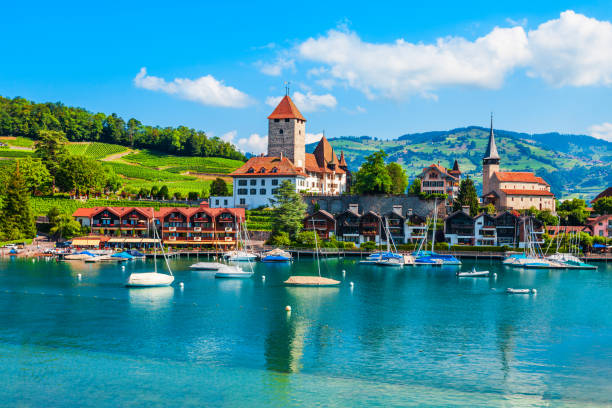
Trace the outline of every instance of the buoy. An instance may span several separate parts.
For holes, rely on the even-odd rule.
[[[352,282],[350,282],[350,286],[353,287],[354,285],[354,283]]]
[[[262,279],[264,282],[266,278],[265,275],[262,275]]]
[[[125,266],[121,266],[121,269],[124,270],[125,270]]]
[[[494,273],[493,276],[494,277],[496,278],[497,277],[497,273]]]
[[[346,270],[343,269],[342,271],[343,275],[346,273]]]
[[[82,275],[80,273],[78,275],[77,273],[77,277],[80,281],[82,277]]]
[[[537,290],[536,289],[532,289],[532,293],[535,294],[537,294]]]
[[[184,288],[184,283],[182,282],[180,282],[179,285],[181,289]]]
[[[291,312],[291,306],[287,305],[285,308],[285,309],[287,312]]]

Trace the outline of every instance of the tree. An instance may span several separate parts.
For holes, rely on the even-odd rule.
[[[358,194],[386,194],[391,193],[392,181],[384,161],[388,154],[381,150],[366,157],[364,162],[356,174],[355,180],[355,188]]]
[[[169,193],[168,187],[165,185],[163,185],[159,190],[157,197],[160,199],[168,200],[170,196]]]
[[[315,248],[316,239],[317,240],[319,240],[319,238],[315,236],[315,232],[313,231],[302,231],[297,234],[296,239],[296,243],[300,246],[306,248]]]
[[[467,178],[461,181],[458,194],[456,198],[453,203],[453,211],[461,210],[463,206],[469,206],[470,210],[470,214],[472,217],[478,215],[479,205],[477,193],[473,182],[471,178]]]
[[[391,192],[394,194],[404,194],[408,185],[408,178],[404,169],[398,163],[392,162],[387,165],[387,170],[391,179]]]
[[[221,178],[216,178],[211,184],[210,191],[210,195],[213,196],[228,196],[230,195],[226,182]]]
[[[294,239],[302,228],[302,222],[306,209],[306,205],[303,201],[301,195],[297,192],[294,184],[288,180],[282,182],[275,195],[275,204],[273,222],[273,232],[276,233],[283,231],[288,233],[290,238]]]
[[[114,192],[118,191],[121,187],[123,182],[121,177],[115,173],[112,167],[104,166],[105,180],[105,187],[107,191]]]
[[[176,200],[182,200],[182,193],[180,191],[176,191],[174,194],[175,201]]]
[[[105,174],[100,163],[84,156],[68,156],[62,163],[61,167],[57,170],[56,177],[56,185],[61,191],[68,192],[75,190],[79,193],[89,189],[99,189],[106,185],[106,181]]]
[[[189,201],[194,201],[198,200],[198,193],[193,191],[189,192],[187,197]]]
[[[52,176],[55,176],[62,163],[69,155],[65,145],[68,141],[63,132],[43,130],[39,132],[38,139],[35,144],[35,156],[41,159],[43,164],[45,165]]]
[[[536,215],[535,213],[536,218],[544,224],[548,226],[558,225],[559,221],[559,220],[556,216],[552,214],[551,210],[543,210],[541,211],[536,211]]]
[[[488,204],[488,205],[484,207],[484,212],[485,212],[490,215],[492,215],[496,213],[496,209],[494,205],[491,203]]]
[[[598,199],[593,205],[593,209],[595,214],[603,215],[608,214],[612,214],[612,197],[605,197]]]
[[[270,245],[278,247],[288,247],[291,245],[291,241],[288,233],[284,231],[279,231],[277,232],[271,236],[267,242],[268,245]]]
[[[144,187],[141,187],[138,193],[139,198],[146,198],[149,196],[150,192],[149,190]]]
[[[30,196],[28,189],[17,165],[14,175],[9,180],[5,192],[0,213],[0,237],[4,240],[12,240],[32,238],[36,235],[35,223],[30,204]]]
[[[48,218],[51,224],[50,233],[56,239],[60,238],[64,238],[68,239],[80,234],[81,230],[81,225],[69,214],[58,214],[52,218],[54,219]]]
[[[151,197],[156,198],[159,196],[159,188],[156,186],[152,186],[151,189],[150,193]]]
[[[50,191],[52,183],[52,178],[46,166],[43,164],[41,159],[37,158],[28,157],[19,160],[19,169],[26,185],[31,194],[40,193],[44,194]]]
[[[409,191],[408,193],[412,195],[419,195],[421,192],[421,179],[417,178],[416,179],[415,178],[410,186]]]

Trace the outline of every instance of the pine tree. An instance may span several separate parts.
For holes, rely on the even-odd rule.
[[[478,215],[479,205],[478,198],[476,190],[473,181],[469,178],[468,178],[461,181],[458,194],[453,203],[453,211],[461,210],[463,206],[469,206],[470,210],[470,214],[472,217]]]
[[[278,189],[275,195],[275,205],[273,223],[273,235],[283,231],[288,233],[293,240],[303,227],[302,223],[306,210],[306,205],[303,201],[301,195],[295,190],[295,186],[292,182],[285,180]]]
[[[4,240],[12,240],[32,238],[36,235],[35,225],[30,204],[30,195],[24,179],[21,174],[17,165],[14,175],[8,182],[0,213],[3,217],[0,217],[0,234]]]

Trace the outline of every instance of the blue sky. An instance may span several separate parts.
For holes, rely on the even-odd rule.
[[[612,1],[570,3],[562,1],[465,2],[409,3],[310,2],[302,4],[286,2],[193,2],[178,2],[170,9],[167,2],[135,1],[104,5],[83,2],[10,4],[3,6],[4,43],[0,55],[0,94],[7,97],[21,96],[37,101],[61,101],[68,105],[140,119],[143,123],[164,126],[187,125],[230,140],[244,150],[257,151],[265,146],[266,118],[278,97],[284,93],[284,81],[291,81],[291,94],[307,119],[307,131],[315,137],[323,131],[329,136],[365,135],[391,139],[405,133],[487,124],[490,110],[495,112],[496,128],[530,132],[553,131],[592,134],[612,141]]]

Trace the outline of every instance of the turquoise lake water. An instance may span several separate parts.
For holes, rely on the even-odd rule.
[[[247,280],[218,280],[212,273],[188,271],[195,258],[171,261],[178,282],[184,282],[184,287],[129,289],[121,286],[131,271],[152,270],[152,261],[130,261],[123,272],[119,266],[23,260],[0,261],[0,406],[92,406],[101,407],[132,406],[226,406],[230,407],[285,406],[605,406],[612,404],[612,264],[599,263],[598,271],[529,271],[504,267],[497,261],[478,261],[478,268],[496,271],[497,278],[455,278],[456,268],[414,267],[399,269],[357,265],[357,258],[332,258],[322,261],[323,274],[343,281],[339,288],[285,288],[282,283],[290,274],[316,274],[316,264],[307,259],[288,265],[257,264],[254,278]],[[537,288],[537,295],[505,295],[505,288]],[[475,261],[465,260],[462,270],[470,270]]]

